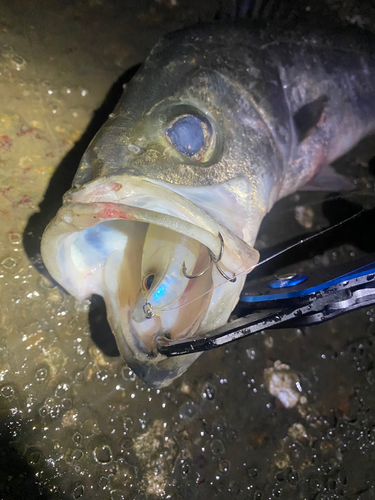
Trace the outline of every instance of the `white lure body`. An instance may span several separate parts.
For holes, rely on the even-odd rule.
[[[150,223],[145,239],[142,258],[142,277],[141,294],[137,301],[132,313],[132,318],[138,322],[144,321],[150,314],[145,314],[145,304],[150,312],[158,316],[177,305],[179,299],[185,291],[189,283],[189,279],[183,274],[183,262],[188,274],[192,274],[197,262],[201,246],[199,242],[189,237],[166,228]]]

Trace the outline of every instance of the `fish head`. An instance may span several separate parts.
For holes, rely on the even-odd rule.
[[[166,386],[186,370],[197,354],[168,359],[157,352],[156,341],[161,334],[173,339],[200,335],[225,323],[236,304],[247,273],[256,265],[259,256],[253,245],[261,220],[267,211],[271,192],[277,179],[270,179],[262,170],[262,156],[269,154],[267,161],[277,163],[277,154],[270,143],[269,132],[224,63],[211,57],[209,51],[192,51],[190,41],[194,42],[194,34],[180,38],[178,48],[173,36],[161,42],[129,85],[113,113],[94,139],[83,157],[70,191],[65,195],[63,206],[46,230],[42,242],[42,254],[47,267],[55,279],[80,300],[94,293],[104,296],[109,321],[121,352],[129,365],[145,382],[154,387]]]
[[[116,108],[94,139],[83,157],[73,184],[79,188],[95,178],[119,174],[142,177],[162,183],[175,190],[183,190],[183,195],[196,201],[211,197],[208,203],[212,206],[212,197],[223,191],[235,200],[236,210],[228,210],[229,206],[215,211],[215,217],[227,224],[229,217],[232,225],[234,216],[238,234],[252,245],[261,220],[277,198],[281,175],[280,156],[288,153],[290,138],[287,130],[281,130],[288,144],[284,147],[273,126],[273,99],[268,99],[262,76],[253,68],[244,66],[243,61],[233,69],[233,55],[227,43],[227,33],[195,29],[174,33],[163,39],[153,50],[141,69],[127,86]],[[218,187],[205,192],[206,197],[201,194],[200,188]],[[282,102],[276,111],[285,114]]]

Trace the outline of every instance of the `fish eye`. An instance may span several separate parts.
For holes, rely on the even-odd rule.
[[[211,146],[213,137],[213,131],[210,122],[203,116],[189,114],[180,116],[173,120],[171,124],[166,128],[165,132],[166,136],[173,146],[181,153],[194,160],[200,161],[201,162],[205,160],[205,156]]]
[[[148,291],[151,287],[155,277],[155,275],[151,274],[150,274],[146,276],[143,281],[143,285],[145,289],[146,290]]]

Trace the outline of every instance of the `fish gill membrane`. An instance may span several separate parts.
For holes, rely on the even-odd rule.
[[[181,195],[147,180],[126,176],[119,176],[110,180],[99,179],[67,194],[63,206],[47,228],[42,240],[42,253],[45,263],[51,274],[65,289],[79,300],[83,300],[93,294],[101,295],[106,302],[108,320],[115,335],[120,352],[132,370],[151,387],[162,387],[168,385],[186,370],[199,354],[168,358],[158,353],[155,340],[162,334],[172,339],[185,338],[204,333],[225,323],[238,300],[247,273],[259,260],[259,253],[213,217]],[[223,277],[217,268],[217,264],[227,277]],[[153,314],[148,314],[146,306],[150,306]],[[238,278],[234,281],[229,281],[233,274]],[[214,261],[221,254],[220,263]],[[185,277],[200,275],[196,278]]]

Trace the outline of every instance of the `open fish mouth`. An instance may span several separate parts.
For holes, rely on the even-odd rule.
[[[176,358],[166,358],[157,352],[156,343],[157,336],[166,335],[173,339],[196,336],[225,323],[236,304],[247,273],[258,261],[258,252],[245,242],[238,228],[232,230],[209,213],[203,200],[204,209],[189,199],[199,199],[200,189],[203,199],[210,188],[181,188],[182,196],[173,185],[144,178],[118,174],[108,179],[99,178],[79,189],[72,190],[65,196],[63,206],[45,231],[42,241],[42,256],[53,278],[77,299],[82,300],[93,294],[101,295],[106,302],[108,320],[116,338],[119,350],[132,370],[151,387],[164,387],[185,371],[198,355],[194,354]],[[226,207],[222,206],[222,212],[226,213]]]

